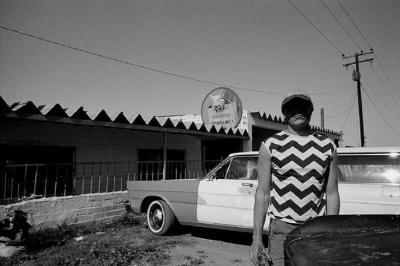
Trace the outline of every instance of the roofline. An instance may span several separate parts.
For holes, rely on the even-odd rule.
[[[236,128],[225,128],[219,125],[206,125],[203,123],[187,122],[183,122],[182,119],[178,121],[173,121],[169,118],[153,116],[148,119],[138,114],[134,120],[129,119],[121,112],[116,116],[111,116],[103,109],[96,115],[88,115],[83,107],[78,108],[73,114],[69,114],[66,108],[57,103],[51,109],[44,113],[44,106],[37,106],[31,101],[22,104],[18,103],[9,106],[0,95],[0,117],[6,119],[27,120],[46,123],[67,124],[79,126],[88,126],[134,130],[148,131],[179,134],[214,137],[220,138],[249,139],[250,137],[247,130]]]
[[[285,121],[279,116],[272,116],[271,114],[267,115],[267,113],[258,111],[255,112],[249,112],[250,115],[254,118],[275,123],[282,125],[286,125]],[[319,127],[314,125],[310,125],[311,129],[318,132],[325,134],[327,134],[338,137],[338,141],[342,139],[343,133],[332,130],[325,128]]]
[[[196,136],[203,136],[223,138],[236,139],[250,139],[245,131],[242,136],[239,132],[233,134],[204,131],[200,129],[196,130],[190,129],[170,128],[161,126],[142,125],[128,124],[123,124],[112,122],[101,122],[97,121],[87,120],[65,119],[54,119],[38,118],[33,116],[31,117],[24,117],[10,116],[4,115],[6,116],[0,116],[1,119],[6,119],[21,120],[32,121],[42,123],[48,123],[69,125],[80,126],[95,127],[110,128],[141,131],[146,131],[164,133],[180,134]]]

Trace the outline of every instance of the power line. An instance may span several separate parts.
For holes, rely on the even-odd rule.
[[[395,92],[397,91],[389,77],[386,72],[381,62],[376,54],[374,54],[381,69],[387,80],[389,84]]]
[[[356,28],[360,35],[371,50],[372,52],[372,47],[371,45],[365,37],[364,35],[356,24],[355,22],[352,18],[349,13],[341,3],[340,0],[337,0],[338,3],[349,19],[352,23],[355,28]],[[388,75],[383,66],[380,59],[379,58],[376,53],[374,53],[374,57],[376,58],[379,65],[384,75],[394,92],[395,92],[399,89],[396,89]]]
[[[386,119],[381,112],[377,107],[370,96],[369,95],[367,91],[366,90],[362,84],[362,88],[365,93],[369,99],[373,106],[381,117],[382,119],[385,123],[392,131],[395,134],[400,138],[400,134],[396,131]]]
[[[335,48],[340,55],[343,55],[343,52],[327,37],[317,26],[313,24],[311,20],[300,11],[290,0],[285,0],[302,16],[303,16],[304,19],[306,19],[306,21],[312,25],[314,29],[318,31],[325,39],[326,40],[330,43],[331,46]]]
[[[335,90],[324,91],[320,92],[311,92],[308,94],[313,95],[321,95],[332,94],[337,93],[341,93],[343,92],[339,89],[335,89]]]
[[[333,12],[324,1],[325,0],[320,0],[324,6],[329,12],[339,25],[348,36],[353,42],[358,49],[361,50],[363,50],[362,49],[352,36],[347,30],[342,23],[341,23]]]
[[[400,118],[399,114],[398,116],[398,111],[392,109],[392,107],[396,106],[397,107],[398,107],[397,104],[387,104],[383,98],[381,97],[379,93],[378,93],[373,89],[369,88],[371,92],[372,91],[374,93],[375,97],[376,98],[380,100],[384,105],[384,106],[388,108],[391,113],[399,117]]]
[[[372,64],[371,67],[373,71],[382,84],[383,86],[390,95],[391,98],[394,99],[395,99],[395,97],[392,93],[385,85],[385,83],[377,72],[375,68],[374,68]]]
[[[352,109],[352,104],[354,100],[355,99],[351,99],[349,103],[345,109],[343,109],[345,110],[335,115],[326,115],[327,118],[337,118],[342,116],[348,112],[351,107]]]
[[[350,114],[354,107],[356,98],[357,98],[357,92],[353,98],[351,105],[351,108],[349,110],[345,120],[341,129],[341,132],[343,132],[343,130],[348,120]]]
[[[372,48],[372,47],[365,37],[364,36],[354,21],[350,15],[341,3],[340,0],[337,0],[337,1],[340,6],[352,23],[355,28],[356,28],[360,35],[366,43],[371,50]]]
[[[219,86],[228,87],[240,90],[262,93],[271,94],[281,94],[281,92],[273,92],[255,89],[252,89],[240,87],[209,81],[203,79],[199,79],[187,76],[182,74],[178,74],[147,66],[130,62],[125,60],[112,57],[104,55],[99,53],[86,50],[69,45],[54,41],[41,37],[31,34],[27,33],[0,25],[0,28],[12,32],[25,36],[42,41],[55,45],[74,50],[83,53],[98,57],[112,61],[147,70],[171,76],[189,80],[202,83]]]

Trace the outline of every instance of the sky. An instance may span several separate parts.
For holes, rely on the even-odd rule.
[[[353,67],[344,68],[343,64],[354,62],[354,58],[343,59],[342,54],[349,56],[374,48],[374,54],[360,56],[360,60],[373,58],[373,62],[360,63],[363,115],[366,146],[400,146],[400,0],[241,0],[201,0],[138,0],[126,1],[86,0],[43,0],[39,1],[21,0],[0,0],[0,95],[8,103],[32,101],[37,105],[54,106],[57,102],[72,112],[82,106],[90,113],[97,113],[103,109],[110,114],[122,113],[131,120],[140,114],[145,116],[200,113],[202,103],[208,92],[220,86],[231,87],[239,96],[245,110],[281,116],[280,104],[285,94],[294,89],[306,90],[311,96],[315,107],[311,124],[321,126],[321,108],[324,108],[324,128],[343,132],[343,146],[360,146],[360,132],[358,108],[356,96],[357,87],[352,78]],[[42,40],[21,34],[42,38]]]

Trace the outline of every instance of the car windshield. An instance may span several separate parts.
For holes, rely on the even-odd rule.
[[[400,184],[400,156],[398,153],[391,154],[338,154],[338,165],[340,170],[339,181],[344,182],[376,183],[385,183]]]

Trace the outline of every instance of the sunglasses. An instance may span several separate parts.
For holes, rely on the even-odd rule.
[[[302,99],[294,99],[285,104],[284,109],[283,107],[284,112],[290,113],[294,113],[311,114],[312,112],[312,106],[310,102]]]

